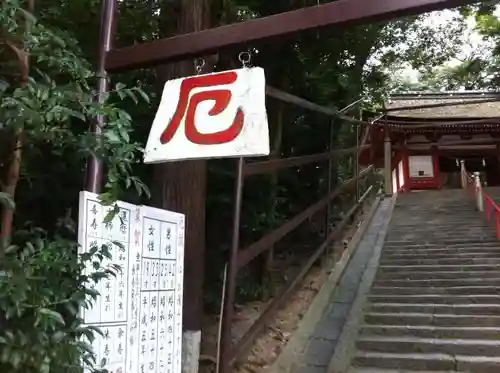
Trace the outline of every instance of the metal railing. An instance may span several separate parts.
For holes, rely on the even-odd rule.
[[[267,305],[260,316],[239,340],[233,342],[232,334],[237,272],[254,260],[269,251],[283,238],[293,232],[302,224],[315,215],[326,211],[328,223],[331,204],[349,190],[357,189],[360,181],[368,179],[375,169],[373,165],[361,170],[357,168],[353,176],[334,189],[331,173],[333,159],[342,155],[352,155],[354,162],[358,161],[360,151],[369,147],[363,142],[357,146],[345,149],[333,149],[331,144],[327,152],[295,157],[248,162],[241,157],[238,162],[234,201],[233,238],[226,273],[226,283],[223,300],[218,357],[218,373],[228,373],[231,369],[231,365],[248,352],[253,343],[286,300],[293,294],[293,290],[299,285],[316,261],[324,255],[335,240],[339,238],[343,230],[370,199],[378,189],[367,185],[353,204],[343,216],[341,221],[332,229],[327,225],[323,241],[304,262],[297,274],[286,282],[283,287]],[[280,226],[245,247],[241,247],[240,230],[243,190],[248,178],[273,173],[289,168],[321,163],[328,162],[328,185],[326,194],[319,200],[286,221]],[[367,124],[361,120],[351,119],[339,113],[343,112],[320,107],[301,98],[268,87],[267,94],[273,98],[306,109],[345,121],[355,125]],[[334,124],[329,119],[330,127]]]

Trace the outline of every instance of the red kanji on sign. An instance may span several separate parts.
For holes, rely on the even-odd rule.
[[[165,82],[162,97],[149,134],[144,154],[144,163],[154,163],[176,161],[184,159],[203,159],[233,157],[251,157],[269,155],[269,133],[266,109],[266,87],[264,69],[257,67],[253,67],[176,79]]]
[[[200,133],[196,127],[195,118],[196,109],[199,104],[204,101],[211,100],[215,102],[212,108],[208,113],[211,117],[223,112],[228,106],[232,97],[231,89],[219,89],[208,90],[196,93],[190,96],[191,91],[196,88],[212,87],[222,85],[228,85],[236,82],[238,77],[237,73],[232,71],[216,74],[190,77],[183,80],[180,89],[179,101],[175,112],[170,122],[161,135],[160,140],[163,145],[172,140],[183,119],[185,123],[185,130],[186,138],[193,143],[203,145],[213,145],[227,143],[232,141],[240,134],[243,127],[244,119],[244,112],[239,107],[230,127],[221,131],[210,133]]]

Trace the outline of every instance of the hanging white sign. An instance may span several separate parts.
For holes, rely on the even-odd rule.
[[[144,158],[144,163],[156,163],[187,159],[255,156],[269,155],[269,133],[265,101],[265,77],[263,68],[253,67],[177,79],[166,82],[159,107],[148,138]]]
[[[106,369],[111,373],[181,373],[182,311],[184,236],[184,215],[150,207],[133,205],[118,201],[119,212],[111,222],[103,222],[109,208],[101,205],[96,194],[81,191],[80,198],[79,221],[79,235],[80,253],[87,252],[96,246],[108,245],[113,258],[101,264],[103,269],[115,263],[122,269],[117,275],[92,285],[100,294],[91,309],[82,309],[82,316],[86,324],[99,327],[103,333],[92,344],[97,360],[98,369]],[[86,270],[95,271],[94,267]]]

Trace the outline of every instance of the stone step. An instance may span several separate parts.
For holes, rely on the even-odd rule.
[[[437,258],[420,259],[412,258],[405,258],[401,259],[395,258],[381,258],[380,263],[381,266],[394,265],[405,266],[428,265],[459,265],[464,266],[486,264],[500,264],[500,258],[498,254],[492,254],[488,257],[459,257]]]
[[[444,239],[442,238],[438,239],[431,236],[424,236],[419,239],[409,240],[393,240],[387,239],[384,245],[391,247],[401,248],[409,245],[413,245],[417,246],[426,245],[432,242],[434,245],[449,246],[447,245],[460,244],[466,246],[472,246],[484,243],[498,244],[498,242],[495,235],[493,233],[487,237],[471,236],[466,236],[462,239]]]
[[[369,368],[357,367],[353,367],[349,369],[347,373],[429,373],[428,369],[424,371],[420,370],[416,371],[417,370],[404,370],[396,369],[398,370],[386,369]],[[456,373],[456,371],[432,371],[432,373]]]
[[[493,227],[486,227],[471,229],[469,229],[463,226],[458,225],[454,227],[442,227],[428,228],[427,226],[404,229],[399,230],[391,229],[385,238],[389,241],[400,241],[417,240],[433,238],[439,239],[454,240],[474,239],[476,237],[480,237],[485,238],[490,237],[496,233],[496,229]]]
[[[436,353],[442,353],[452,355],[485,356],[500,356],[500,341],[492,340],[454,339],[425,338],[409,337],[364,336],[357,340],[357,347],[359,350],[373,352],[398,353],[410,354],[415,353],[423,353],[427,354]]]
[[[367,310],[378,313],[397,313],[404,312],[421,313],[444,314],[473,315],[500,315],[500,304],[453,304],[453,305],[426,303],[373,303],[368,305]]]
[[[418,287],[427,286],[431,287],[456,286],[468,286],[472,285],[477,286],[483,285],[484,286],[500,286],[500,277],[489,278],[467,277],[463,278],[439,279],[430,278],[424,279],[378,279],[374,284],[374,286],[391,287]]]
[[[373,303],[423,303],[446,304],[500,304],[500,295],[488,294],[455,295],[422,294],[404,295],[387,295],[383,294],[379,295],[369,294],[368,299]]]
[[[405,354],[389,353],[367,352],[358,352],[354,358],[354,366],[359,367],[371,367],[383,369],[409,370],[412,371],[444,371],[478,373],[496,373],[500,372],[500,358],[496,357],[490,357],[464,356],[460,355],[454,356],[436,353],[432,354]]]
[[[374,286],[371,290],[371,294],[378,295],[416,295],[414,294],[423,295],[427,294],[448,295],[489,294],[500,294],[500,286],[459,286],[437,287],[414,287],[410,286],[402,287]]]
[[[448,249],[426,250],[407,250],[396,252],[391,252],[383,253],[381,257],[382,260],[411,260],[434,259],[447,259],[451,256],[457,258],[481,258],[500,257],[500,248],[483,249],[483,248],[474,250],[466,249]]]
[[[456,370],[460,372],[479,373],[496,373],[500,372],[500,357],[470,356],[455,356],[457,362],[457,366]]]
[[[468,225],[472,229],[479,228],[483,228],[487,227],[482,219],[478,219],[477,213],[472,215],[465,215],[455,218],[446,215],[436,218],[436,215],[424,217],[426,218],[425,224],[421,224],[420,218],[409,223],[408,221],[405,223],[400,223],[395,219],[403,219],[407,220],[407,217],[403,216],[399,218],[397,213],[392,215],[394,219],[392,220],[391,229],[403,231],[408,230],[413,228],[420,229],[423,227],[428,227],[431,229],[434,227],[448,227],[452,228],[461,227],[467,229]]]
[[[404,266],[400,265],[379,265],[379,271],[390,272],[420,271],[456,271],[460,270],[467,271],[472,270],[476,271],[491,270],[498,270],[500,266],[499,264],[473,264],[465,267],[462,265],[408,265]]]
[[[429,240],[429,242],[434,242],[428,239],[437,240],[452,240],[450,241],[465,240],[474,242],[477,237],[485,239],[486,238],[491,238],[495,236],[496,230],[494,229],[484,229],[470,230],[463,227],[455,227],[457,228],[447,230],[443,228],[431,229],[424,229],[420,230],[416,228],[412,229],[397,231],[391,231],[386,237],[387,242],[396,241],[414,241]]]
[[[422,211],[423,210],[418,211],[418,214],[427,218],[426,222],[430,226],[445,226],[454,224],[456,222],[462,222],[477,226],[483,222],[483,221],[478,213],[467,206],[470,210],[463,209],[460,211],[454,211],[454,209],[450,207],[442,210]],[[407,219],[401,220],[393,220],[391,226],[400,227],[410,227],[418,223],[420,219],[416,218],[415,214],[412,216],[408,216],[408,211],[396,207],[393,214],[393,217],[403,216]]]
[[[444,245],[439,243],[435,243],[431,242],[423,244],[413,244],[393,245],[386,243],[384,245],[383,252],[386,252],[394,250],[412,250],[419,249],[417,250],[426,249],[431,249],[454,248],[473,248],[496,247],[500,247],[500,241],[492,241],[488,242],[458,243],[452,243]]]
[[[443,354],[402,354],[390,353],[368,352],[357,352],[353,360],[353,365],[356,367],[371,367],[383,369],[396,369],[419,370],[423,371],[427,370],[438,371],[454,371],[456,366],[455,363],[455,359],[451,356]]]
[[[474,242],[478,238],[493,238],[496,232],[496,229],[484,229],[470,230],[458,226],[447,230],[443,228],[429,229],[423,229],[419,230],[418,228],[396,231],[391,230],[386,237],[386,242],[397,241],[414,241],[429,240],[429,242],[433,242],[434,240],[459,241],[464,240]],[[428,239],[432,238],[432,240]]]
[[[500,340],[500,327],[443,327],[420,325],[372,325],[366,324],[361,326],[360,331],[360,335],[377,335],[401,337],[404,336],[411,336],[423,338],[467,339]]]
[[[384,313],[379,312],[367,312],[365,315],[365,323],[370,324],[399,325],[422,325],[446,327],[456,327],[460,326],[477,327],[500,327],[500,316],[481,315],[440,314],[411,312]]]
[[[458,228],[462,229],[466,231],[483,231],[494,230],[494,227],[485,225],[483,221],[476,219],[469,221],[467,219],[453,220],[447,220],[450,218],[446,218],[447,222],[442,222],[438,224],[433,224],[427,221],[425,225],[420,224],[404,225],[391,225],[391,233],[399,232],[404,233],[408,232],[409,230],[413,230],[424,233],[428,231],[453,231]]]
[[[482,215],[476,211],[470,197],[462,190],[412,193],[398,196],[388,232],[380,257],[376,275],[365,303],[356,342],[357,352],[351,362],[349,373],[453,373],[459,372],[480,373],[500,373],[500,241],[496,238],[495,226],[486,224]]]
[[[468,270],[446,271],[416,271],[388,272],[380,271],[377,275],[377,280],[423,280],[428,279],[430,280],[449,279],[453,280],[457,278],[479,278],[486,279],[499,277],[500,271],[500,266],[494,266],[488,270],[478,271]]]

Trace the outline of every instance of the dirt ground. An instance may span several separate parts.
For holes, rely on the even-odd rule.
[[[307,311],[314,298],[328,277],[335,264],[340,258],[345,246],[366,216],[366,212],[359,215],[351,226],[347,227],[343,233],[342,238],[332,244],[321,264],[312,268],[293,294],[275,316],[274,321],[268,325],[266,329],[255,342],[247,358],[238,362],[233,369],[233,373],[267,373],[297,328],[301,319]],[[200,373],[211,373],[215,372],[217,348],[218,316],[207,316],[204,321],[202,343],[202,351],[200,359]],[[237,311],[233,327],[233,338],[238,340],[255,321],[267,304],[266,302],[252,302],[247,304],[235,306]],[[295,270],[282,262],[279,267],[287,268],[287,273]]]

